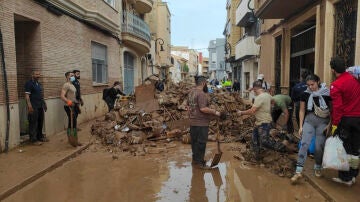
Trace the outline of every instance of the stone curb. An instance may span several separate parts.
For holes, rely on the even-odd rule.
[[[41,177],[50,172],[61,166],[66,162],[80,154],[89,147],[92,143],[87,143],[86,145],[81,147],[70,154],[51,165],[37,173],[29,177],[28,178],[7,190],[1,193],[0,194],[0,201],[3,200],[13,194],[20,190],[26,186],[32,183]]]
[[[325,197],[326,200],[332,202],[336,202],[336,200],[332,197],[317,183],[308,176],[308,174],[304,173],[303,174],[303,175],[307,182],[315,189],[324,197]]]

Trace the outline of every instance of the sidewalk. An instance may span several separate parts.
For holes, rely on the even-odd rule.
[[[79,154],[84,150],[89,147],[91,134],[90,133],[92,120],[91,122],[84,123],[79,126],[82,130],[78,132],[79,140],[83,145],[83,146],[75,148],[69,145],[67,141],[66,130],[58,134],[48,137],[50,141],[44,143],[40,146],[28,145],[23,145],[11,150],[7,153],[0,153],[0,201],[15,192],[34,181],[40,177],[62,165],[63,163]]]
[[[358,176],[356,180],[356,183],[349,187],[345,185],[336,183],[331,180],[333,177],[337,177],[337,171],[333,170],[329,170],[327,169],[323,171],[323,176],[320,178],[315,177],[313,169],[314,161],[313,159],[308,158],[305,166],[304,173],[305,177],[311,185],[321,193],[330,201],[336,201],[340,202],[344,201],[349,202],[359,202],[360,200],[359,196],[360,190],[360,177]]]

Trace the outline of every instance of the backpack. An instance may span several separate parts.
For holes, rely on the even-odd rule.
[[[155,84],[155,88],[161,92],[164,90],[164,86],[163,82],[159,81],[158,80]]]
[[[102,99],[105,100],[108,95],[110,88],[105,88],[104,90],[103,88],[103,92]]]

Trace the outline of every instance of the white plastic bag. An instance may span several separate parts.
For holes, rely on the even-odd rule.
[[[337,136],[332,136],[327,139],[325,145],[324,151],[323,160],[322,164],[323,168],[333,169],[343,171],[349,171],[349,164],[347,154],[343,145],[343,143],[341,139]]]

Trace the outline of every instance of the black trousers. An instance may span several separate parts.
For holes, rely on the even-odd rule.
[[[42,108],[37,108],[39,109],[34,109],[33,113],[29,114],[31,113],[28,114],[29,127],[29,131],[30,141],[33,142],[41,140],[44,137],[42,133],[42,130],[44,118],[44,109]]]
[[[206,144],[208,139],[208,135],[209,127],[207,126],[190,126],[191,145],[192,147],[192,158],[193,162],[198,164],[202,165],[205,163],[204,156],[205,156]]]
[[[108,107],[109,112],[113,109],[114,109],[115,100],[117,99],[113,99],[109,97],[106,97],[105,101]]]
[[[340,130],[340,135],[339,135],[343,142],[344,147],[348,155],[351,155],[359,157],[360,151],[360,117],[343,117],[340,122],[338,126],[338,130]],[[352,180],[353,177],[357,177],[359,172],[359,168],[357,167],[350,167],[350,171],[340,171],[338,172],[339,178],[343,180],[344,181],[348,181]]]
[[[293,108],[289,106],[288,109],[289,117],[287,121],[287,131],[290,135],[291,134],[294,132],[294,128],[292,118],[293,112]],[[278,110],[272,110],[272,113],[271,114],[273,122],[276,123],[282,113],[282,110],[280,109],[276,109]]]
[[[73,124],[72,128],[77,128],[77,118],[79,113],[78,108],[79,107],[72,107],[73,117]],[[70,107],[66,106],[64,106],[64,109],[68,117],[68,128],[71,128],[71,124]]]

